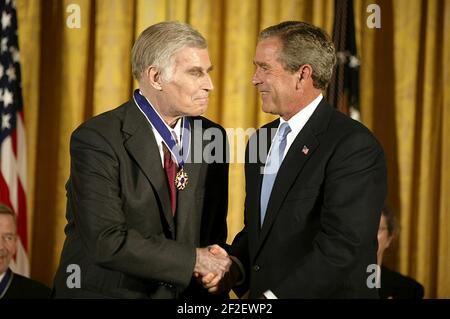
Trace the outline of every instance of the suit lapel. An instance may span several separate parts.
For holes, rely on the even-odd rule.
[[[136,161],[140,168],[151,184],[159,197],[161,206],[173,238],[175,238],[174,223],[171,211],[167,180],[161,164],[161,159],[158,147],[151,127],[137,107],[133,102],[129,102],[126,116],[124,120],[123,131],[130,135],[125,141],[124,145],[130,154]]]
[[[307,161],[312,155],[319,144],[318,141],[306,126],[298,135],[294,141],[284,159],[276,177],[273,188],[274,192],[272,192],[269,200],[265,218],[261,232],[260,239],[260,243],[262,243],[267,235],[273,223],[288,192],[292,185],[296,180],[302,169]],[[303,153],[302,150],[305,145],[308,149],[307,155]]]
[[[185,242],[191,242],[194,244],[198,244],[200,240],[199,236],[200,232],[202,214],[199,206],[196,201],[199,195],[198,191],[202,189],[200,178],[200,174],[204,164],[201,158],[195,158],[196,164],[194,161],[193,155],[196,150],[201,149],[202,151],[204,146],[202,136],[203,132],[199,128],[195,128],[192,117],[190,118],[191,134],[190,148],[188,160],[185,164],[184,169],[188,175],[188,184],[186,188],[178,191],[176,220],[177,228],[177,240]],[[195,129],[199,131],[194,131]]]
[[[249,240],[251,259],[255,256],[254,254],[259,246],[261,229],[260,224],[260,203],[261,189],[263,176],[262,172],[267,158],[267,154],[271,146],[272,140],[279,124],[279,119],[271,122],[259,129],[256,136],[256,142],[249,142],[248,148],[248,152],[253,152],[256,154],[247,154],[246,163],[246,203],[245,203],[247,214],[250,240]],[[256,164],[252,158],[252,156],[257,159]],[[266,158],[260,158],[263,153]],[[260,149],[265,145],[266,145],[266,149]]]

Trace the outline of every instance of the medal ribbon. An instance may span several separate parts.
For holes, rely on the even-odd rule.
[[[183,131],[181,144],[181,148],[179,147],[169,129],[160,116],[146,98],[136,89],[134,92],[134,100],[136,104],[148,121],[155,128],[162,138],[168,149],[176,160],[179,168],[182,168],[189,153],[190,141],[190,126],[189,122],[186,117],[183,117]],[[185,153],[184,150],[188,150]]]

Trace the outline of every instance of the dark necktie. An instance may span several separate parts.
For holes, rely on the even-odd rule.
[[[171,209],[173,216],[175,216],[176,208],[176,200],[177,192],[175,186],[175,179],[177,168],[177,167],[173,160],[170,152],[164,143],[162,143],[163,147],[164,159],[164,169],[167,177],[169,188],[170,201],[171,205]]]

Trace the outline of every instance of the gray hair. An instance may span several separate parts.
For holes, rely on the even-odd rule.
[[[327,33],[321,29],[308,23],[295,21],[286,21],[277,25],[271,26],[260,32],[259,40],[266,39],[272,37],[278,37],[282,43],[282,47],[279,58],[279,62],[283,65],[284,69],[292,73],[298,71],[301,66],[307,64],[311,65],[313,71],[312,75],[314,88],[325,90],[331,78],[334,67],[336,63],[336,57],[334,45]]]
[[[0,203],[0,215],[8,215],[12,217],[13,218],[15,225],[16,223],[16,216],[12,209],[8,206],[2,203]]]
[[[176,53],[185,46],[203,49],[207,49],[207,43],[204,37],[196,30],[189,25],[184,23],[170,21],[158,23],[151,26],[144,30],[139,36],[132,49],[132,72],[134,77],[139,81],[143,73],[149,66],[153,65],[160,69],[165,80],[169,80],[171,74],[170,70],[173,63],[173,58]]]

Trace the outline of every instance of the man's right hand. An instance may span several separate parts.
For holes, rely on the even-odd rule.
[[[223,278],[225,274],[229,271],[232,264],[230,257],[226,254],[213,254],[211,251],[223,250],[220,246],[216,245],[212,245],[205,248],[196,248],[196,261],[194,269],[194,274],[197,278],[198,276],[202,277],[208,274],[214,274],[220,278]]]
[[[216,256],[227,256],[231,259],[231,264],[228,271],[222,276],[217,275],[213,273],[209,273],[203,276],[196,276],[205,289],[209,292],[213,294],[217,294],[231,289],[242,275],[240,268],[234,260],[230,257],[224,249],[217,245],[212,245],[214,246],[209,246],[209,252]]]

